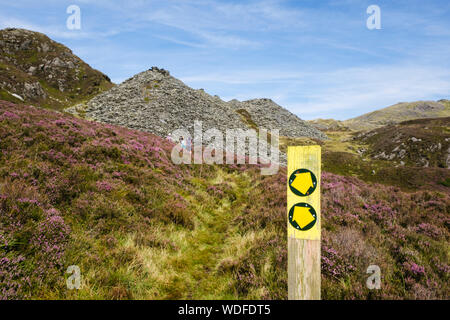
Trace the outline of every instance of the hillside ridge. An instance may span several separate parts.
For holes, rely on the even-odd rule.
[[[113,86],[109,78],[99,71],[94,69],[74,54],[70,49],[41,33],[24,29],[12,28],[0,29],[0,99],[15,102],[26,103],[47,108],[60,110],[75,103],[85,100]]]
[[[342,122],[344,125],[355,130],[375,129],[382,126],[410,120],[427,118],[448,117],[450,116],[450,101],[448,100],[442,99],[438,101],[427,101],[405,102],[401,102],[394,105],[371,112],[362,115]]]
[[[387,126],[358,134],[353,139],[368,144],[368,148],[360,151],[362,154],[367,155],[374,159],[387,160],[393,161],[394,164],[402,166],[407,165],[422,167],[437,167],[450,169],[450,117],[444,118],[429,118],[410,120]]]

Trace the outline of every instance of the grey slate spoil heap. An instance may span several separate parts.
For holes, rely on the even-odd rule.
[[[83,112],[87,118],[97,121],[149,132],[165,137],[177,129],[186,129],[193,135],[194,120],[202,121],[203,132],[211,128],[219,129],[225,135],[227,129],[238,129],[248,130],[249,126],[245,123],[237,110],[244,109],[250,113],[252,118],[259,127],[270,129],[280,129],[280,134],[295,137],[310,137],[320,139],[327,138],[324,134],[270,100],[266,99],[259,99],[242,102],[235,100],[228,102],[223,101],[217,96],[211,96],[201,89],[197,90],[188,87],[181,81],[171,76],[168,71],[155,67],[140,73],[107,91],[96,96],[84,105],[78,105],[67,109],[68,112],[77,113]],[[280,163],[285,163],[285,155],[280,153]],[[208,144],[208,140],[203,143]]]

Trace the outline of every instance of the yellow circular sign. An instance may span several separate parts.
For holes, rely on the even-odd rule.
[[[296,169],[291,175],[289,179],[289,186],[291,191],[295,194],[299,196],[308,196],[314,192],[317,186],[317,181],[316,177],[313,172],[307,169]]]
[[[315,209],[310,205],[306,203],[298,203],[291,207],[289,214],[289,221],[292,226],[296,229],[301,231],[305,231],[311,229],[316,223],[317,219],[317,215]]]

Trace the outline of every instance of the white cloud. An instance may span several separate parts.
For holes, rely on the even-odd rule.
[[[287,109],[305,119],[334,117],[340,120],[361,114],[403,101],[413,101],[425,99],[432,97],[446,98],[450,97],[450,71],[433,66],[417,66],[408,64],[339,69],[322,72],[307,72],[281,71],[276,69],[266,70],[229,71],[224,73],[208,74],[182,77],[183,81],[194,86],[214,82],[219,87],[231,86],[235,88],[243,84],[252,85],[243,87],[242,91],[232,95],[223,95],[226,100],[235,98],[241,100],[266,97],[272,99]]]
[[[412,101],[437,97],[445,98],[450,96],[450,70],[441,69],[434,67],[404,65],[400,66],[379,66],[345,69],[317,75],[315,81],[320,83],[322,79],[326,80],[319,87],[308,90],[304,97],[307,102],[301,103],[288,103],[289,109],[293,112],[303,115],[307,118],[316,117],[334,117],[343,119],[350,109],[353,114],[361,114],[403,101]]]

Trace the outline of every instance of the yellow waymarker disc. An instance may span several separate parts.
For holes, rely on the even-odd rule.
[[[296,203],[289,211],[288,218],[290,223],[296,230],[304,232],[314,227],[316,223],[317,219],[317,214],[314,208],[310,205],[306,203]]]
[[[295,221],[302,229],[315,220],[310,211],[309,208],[296,206],[294,209],[292,221]]]
[[[293,172],[289,178],[289,187],[293,193],[299,196],[307,196],[313,193],[317,185],[317,181],[316,177],[313,172],[307,169],[298,169]]]
[[[306,194],[310,187],[314,187],[310,172],[305,172],[301,173],[295,174],[295,178],[294,180],[291,184],[291,186],[300,191],[301,193]]]

